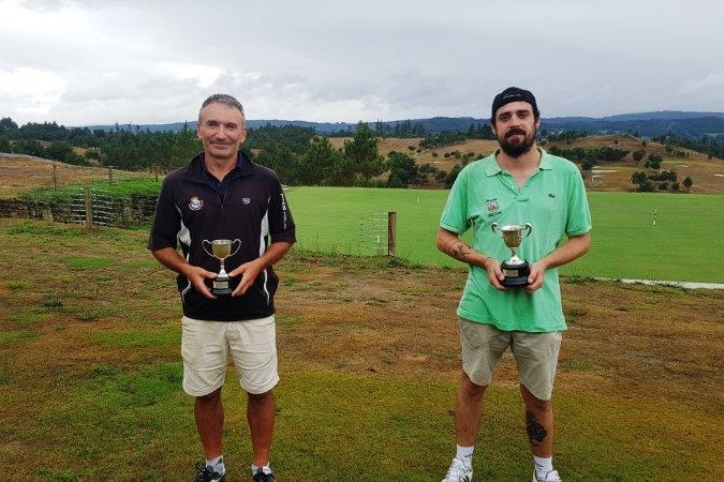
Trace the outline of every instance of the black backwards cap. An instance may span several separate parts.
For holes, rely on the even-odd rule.
[[[534,95],[530,91],[516,87],[510,87],[495,96],[492,106],[491,123],[495,125],[495,116],[498,109],[509,103],[522,101],[531,104],[535,119],[539,118],[540,115]]]

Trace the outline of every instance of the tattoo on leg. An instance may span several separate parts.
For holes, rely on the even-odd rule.
[[[532,413],[528,412],[526,414],[527,423],[526,426],[529,439],[531,440],[531,443],[536,442],[540,443],[546,438],[547,432],[545,428],[535,417]]]

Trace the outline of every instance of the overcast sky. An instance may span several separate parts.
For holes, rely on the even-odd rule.
[[[279,0],[0,0],[0,117],[11,117],[16,123],[55,121],[67,126],[120,123],[147,124],[194,120],[201,101],[214,92],[232,93],[244,104],[247,118],[329,122],[386,121],[444,116],[488,118],[493,95],[512,84],[534,92],[543,117],[574,116],[592,117],[657,110],[724,111],[724,2],[717,0]]]

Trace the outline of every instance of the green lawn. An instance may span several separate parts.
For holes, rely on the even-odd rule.
[[[593,215],[592,250],[587,256],[561,269],[563,274],[612,278],[616,279],[627,278],[720,283],[724,282],[719,245],[724,237],[724,196],[627,193],[589,193]],[[375,254],[379,249],[386,253],[385,228],[374,227],[386,221],[386,216],[378,213],[397,212],[397,255],[414,262],[426,265],[459,266],[457,262],[438,252],[434,242],[440,214],[448,191],[347,188],[297,187],[288,190],[288,197],[298,228],[299,247],[310,250],[352,254]]]
[[[2,218],[0,226],[0,354],[0,467],[10,481],[49,482],[192,480],[193,464],[202,457],[193,419],[192,399],[181,391],[180,310],[173,274],[156,263],[146,248],[147,230],[93,229],[48,222]],[[450,269],[417,269],[401,263],[328,257],[295,250],[278,266],[283,285],[278,300],[281,383],[275,391],[277,416],[272,462],[280,481],[439,482],[454,452],[452,407],[459,380],[459,346],[453,315],[465,274]],[[718,448],[724,443],[722,401],[722,292],[634,286],[569,279],[565,310],[570,320],[556,391],[556,465],[568,482],[720,480],[724,467]],[[530,479],[532,463],[526,439],[517,379],[510,358],[504,362],[486,396],[484,420],[475,459],[476,480],[510,482]],[[226,415],[224,439],[230,482],[249,480],[250,442],[245,416],[246,399],[230,369],[224,392]],[[685,320],[670,317],[668,306],[684,306]],[[297,212],[304,219],[303,197],[295,197]],[[610,213],[610,230],[620,221]],[[345,292],[354,279],[354,297]],[[310,190],[310,194],[326,194],[332,190]],[[379,196],[394,193],[377,189]]]

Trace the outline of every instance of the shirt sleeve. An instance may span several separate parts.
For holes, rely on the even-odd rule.
[[[576,236],[584,234],[588,232],[592,229],[592,219],[583,179],[577,168],[574,173],[570,175],[569,180],[568,214],[566,222],[566,227],[565,231],[567,236]]]
[[[462,234],[470,227],[470,223],[468,213],[467,170],[463,169],[458,176],[451,189],[442,213],[440,221],[440,227],[444,229],[458,234]]]
[[[272,242],[285,242],[292,243],[296,242],[295,225],[283,188],[279,180],[275,177],[272,184],[271,195],[269,209],[269,232]]]
[[[180,230],[180,213],[174,202],[172,187],[167,177],[162,186],[155,210],[149,238],[148,248],[153,251],[170,247],[176,249],[178,246],[178,234]]]

